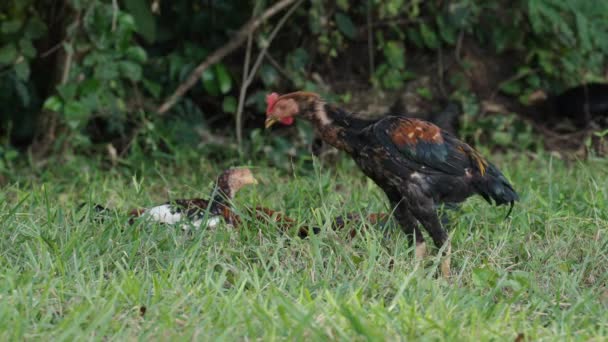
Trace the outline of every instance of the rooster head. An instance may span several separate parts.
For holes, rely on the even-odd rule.
[[[280,99],[280,95],[274,91],[273,93],[266,95],[266,101],[267,107],[266,112],[267,118],[265,124],[266,128],[271,127],[274,123],[279,122],[285,125],[289,125],[293,124],[294,120],[293,116],[297,113],[297,104],[293,100],[285,99]]]
[[[320,100],[319,94],[303,91],[298,91],[282,95],[275,93],[268,94],[266,97],[267,107],[266,114],[267,116],[265,124],[266,128],[269,128],[277,122],[287,125],[293,124],[295,115],[310,114],[315,103]]]

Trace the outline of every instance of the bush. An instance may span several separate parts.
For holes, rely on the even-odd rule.
[[[169,119],[155,116],[155,107],[179,86],[201,60],[226,42],[245,21],[264,10],[265,1],[236,1],[204,2],[192,0],[126,0],[118,2],[107,0],[68,0],[63,8],[40,0],[9,0],[0,5],[0,68],[1,134],[20,146],[28,146],[38,137],[46,137],[45,146],[89,149],[94,143],[114,142],[120,136],[124,148],[131,146],[130,140],[145,132],[146,121],[169,128],[162,139],[195,146],[201,137],[192,127],[231,136],[241,79],[244,50],[229,56],[206,71],[198,84],[174,107]],[[608,50],[608,4],[583,1],[536,0],[523,2],[465,0],[445,2],[425,2],[417,0],[375,0],[360,2],[315,0],[301,5],[273,42],[246,99],[246,128],[259,127],[265,89],[305,89],[327,91],[327,84],[342,80],[362,82],[381,90],[401,89],[407,81],[417,76],[409,60],[413,51],[425,51],[432,56],[439,50],[458,50],[463,37],[474,40],[476,44],[493,53],[514,55],[517,67],[512,78],[501,84],[500,92],[526,100],[526,95],[537,89],[559,90],[581,82],[601,80]],[[275,17],[255,32],[253,50],[263,47],[275,22]]]

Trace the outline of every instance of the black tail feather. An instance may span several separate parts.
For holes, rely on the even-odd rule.
[[[312,234],[308,228],[309,227],[301,227],[298,231],[298,237],[302,239],[305,239],[312,235],[314,235],[318,235],[321,231],[322,230],[318,227],[314,226],[312,228]]]
[[[511,201],[510,204],[509,210],[506,215],[504,219],[504,220],[508,219],[508,218],[510,215],[513,209],[514,205],[514,201]]]
[[[509,217],[513,209],[515,202],[519,200],[519,196],[512,186],[500,171],[495,166],[490,164],[487,169],[484,175],[479,177],[478,179],[474,181],[474,185],[477,191],[487,202],[491,204],[493,203],[498,206],[508,204],[510,207],[505,219]]]
[[[107,217],[106,217],[110,210],[107,208],[101,205],[97,204],[93,204],[89,206],[92,213],[91,217],[93,221],[100,223],[104,222]],[[78,207],[77,211],[80,212],[84,208],[89,205],[89,203],[83,202]],[[83,214],[79,221],[83,222],[87,215]]]

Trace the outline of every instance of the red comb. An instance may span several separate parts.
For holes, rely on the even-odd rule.
[[[270,113],[270,112],[280,96],[278,93],[274,92],[272,93],[267,95],[266,98],[267,108],[266,112],[267,114]]]

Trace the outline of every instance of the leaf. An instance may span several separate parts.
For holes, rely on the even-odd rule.
[[[502,131],[494,131],[492,135],[492,140],[495,144],[503,146],[509,146],[509,145],[513,140],[513,138],[510,133]]]
[[[132,46],[127,49],[127,50],[125,54],[128,58],[135,62],[142,64],[146,62],[147,60],[147,54],[145,50],[139,46]]]
[[[393,40],[386,42],[384,49],[384,54],[388,62],[392,67],[400,69],[405,69],[405,63],[404,59],[405,55],[405,51],[403,46],[400,42]]]
[[[447,21],[448,25],[455,29],[457,31],[466,28],[467,25],[470,19],[472,10],[470,5],[468,5],[465,3],[454,3],[449,6],[448,14],[446,12],[447,17]]]
[[[40,18],[36,16],[29,20],[24,32],[26,37],[32,40],[42,38],[47,31],[47,26]]]
[[[377,68],[372,81],[375,87],[382,87],[386,89],[397,89],[402,87],[404,79],[401,72],[394,72],[394,67],[389,66],[387,63],[381,63]]]
[[[88,108],[78,101],[70,101],[65,105],[64,112],[65,117],[67,120],[81,122],[88,118],[89,114]]]
[[[132,15],[123,12],[119,14],[117,18],[118,26],[123,33],[137,32],[137,28],[136,25],[135,20]]]
[[[19,41],[19,45],[20,51],[23,56],[27,58],[31,58],[35,57],[36,53],[37,52],[30,39],[24,38]]]
[[[47,98],[43,105],[43,108],[47,110],[55,112],[59,112],[62,108],[63,104],[61,100],[58,96],[52,96],[48,98]]]
[[[337,0],[337,4],[340,9],[344,11],[348,11],[349,7],[349,1],[347,0]]]
[[[353,39],[356,37],[357,31],[354,24],[350,18],[350,17],[346,15],[341,12],[338,12],[335,17],[337,27],[344,35],[351,39]]]
[[[268,64],[264,63],[260,68],[259,73],[262,80],[265,86],[267,86],[267,87],[276,85],[278,83],[279,77],[277,70],[275,68]]]
[[[119,68],[118,68],[122,76],[127,78],[135,82],[139,81],[141,79],[142,75],[142,68],[140,65],[130,61],[121,61],[119,64]]]
[[[63,100],[67,102],[70,101],[76,97],[76,94],[78,85],[75,83],[66,83],[66,84],[58,86],[57,91]]]
[[[448,23],[446,21],[443,16],[439,16],[437,19],[437,23],[439,28],[439,33],[441,37],[446,43],[451,44],[455,44],[456,40],[457,32],[456,28]]]
[[[237,101],[235,97],[233,96],[227,96],[223,98],[222,108],[225,113],[235,113],[237,108]]]
[[[89,93],[83,94],[79,96],[78,101],[85,107],[86,107],[89,112],[93,112],[98,111],[99,108],[107,108],[107,103],[100,101],[100,92],[96,92],[94,93]]]
[[[182,54],[186,59],[191,60],[197,61],[202,60],[208,55],[208,51],[204,48],[199,45],[189,42],[185,42],[183,49],[183,54]]]
[[[423,40],[421,36],[420,32],[413,27],[408,27],[406,30],[406,35],[408,39],[409,40],[414,43],[414,45],[418,48],[423,48],[424,46]]]
[[[580,12],[576,12],[575,14],[577,30],[578,35],[580,44],[583,50],[588,51],[590,50],[592,45],[590,40],[590,36],[586,19]]]
[[[169,66],[169,76],[170,80],[176,81],[180,81],[179,79],[179,75],[182,68],[185,62],[183,57],[175,53],[172,54],[168,56]]]
[[[161,89],[162,89],[160,84],[146,79],[142,79],[142,80],[144,88],[149,92],[150,92],[155,99],[159,99],[161,94]]]
[[[395,16],[399,14],[400,10],[401,10],[405,7],[406,7],[403,2],[405,1],[401,0],[393,0],[391,1],[387,1],[385,11],[386,9],[386,15],[389,17]]]
[[[28,89],[24,83],[20,81],[16,81],[18,82],[15,82],[15,89],[20,99],[23,106],[25,107],[29,106],[31,99],[30,94]]]
[[[6,45],[5,45],[0,48],[0,64],[12,64],[16,58],[17,56],[17,50],[14,44],[10,43]]]
[[[287,58],[289,64],[292,69],[299,71],[305,68],[309,62],[310,58],[308,52],[303,48],[297,48],[290,53]]]
[[[16,74],[19,79],[24,80],[24,81],[29,79],[30,73],[30,68],[29,64],[24,61],[23,62],[15,64],[14,69]]]
[[[81,97],[84,96],[93,95],[95,96],[102,90],[100,86],[101,82],[99,80],[92,78],[88,78],[79,83],[80,84],[69,83],[67,84],[71,84],[75,86],[75,91],[77,86],[78,90],[79,88],[79,93]],[[74,91],[73,96],[76,92]]]
[[[227,93],[231,90],[232,86],[232,81],[227,69],[223,63],[218,63],[217,65],[216,63],[215,71],[219,87],[220,90],[222,94],[226,94]]]
[[[84,9],[85,4],[83,3],[86,1],[82,0],[70,0],[69,3],[71,3],[72,7],[74,7],[75,10],[80,10]]]
[[[22,25],[22,21],[17,19],[9,21],[6,21],[2,23],[1,28],[2,33],[8,34],[15,33],[20,29]]]
[[[419,29],[424,43],[428,48],[435,49],[439,46],[439,41],[438,41],[436,33],[425,23],[421,23]]]
[[[127,11],[133,16],[136,27],[136,32],[140,34],[148,43],[154,43],[156,39],[156,19],[151,11],[149,1],[145,0],[124,0],[124,4]]]
[[[202,83],[204,88],[210,95],[215,96],[219,95],[219,90],[217,84],[215,80],[215,73],[213,69],[206,69],[201,76]]]
[[[426,100],[432,100],[433,96],[433,95],[430,89],[426,87],[421,87],[416,89],[416,93],[418,94]]]
[[[105,62],[97,63],[95,67],[95,77],[102,80],[109,80],[107,81],[113,80],[119,77],[119,73],[118,66],[114,61],[107,59]]]

